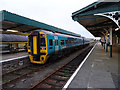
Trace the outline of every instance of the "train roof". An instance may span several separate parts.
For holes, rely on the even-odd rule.
[[[50,35],[61,36],[74,38],[80,38],[82,37],[78,37],[69,35],[59,33],[55,33],[50,31],[42,30],[37,30],[35,31],[44,32],[46,34]]]
[[[24,35],[20,35],[10,34],[1,34],[0,37],[2,37],[2,40],[0,41],[5,42],[27,42],[28,36]]]

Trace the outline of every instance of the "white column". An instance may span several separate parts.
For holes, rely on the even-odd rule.
[[[112,28],[110,28],[110,57],[112,57]]]
[[[107,46],[108,40],[108,32],[106,30],[106,52],[108,52],[108,44]]]
[[[117,43],[118,44],[119,43],[118,40],[119,40],[117,36],[116,44]]]
[[[110,45],[112,45],[112,28],[110,28]]]

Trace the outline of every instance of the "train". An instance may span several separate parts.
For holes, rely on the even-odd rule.
[[[45,64],[47,62],[48,58],[55,56],[56,57],[60,57],[64,54],[69,52],[75,49],[75,48],[87,45],[91,44],[90,43],[90,39],[82,37],[78,37],[70,35],[62,34],[60,33],[56,33],[51,31],[41,30],[36,30],[32,32],[28,35],[28,52],[29,58],[31,63],[41,64]]]
[[[27,51],[27,44],[28,36],[26,35],[22,35],[8,34],[0,34],[1,39],[0,42],[0,53],[12,53],[22,51]]]

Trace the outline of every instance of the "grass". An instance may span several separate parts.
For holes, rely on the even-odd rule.
[[[2,82],[8,82],[9,80],[5,78],[2,78]]]

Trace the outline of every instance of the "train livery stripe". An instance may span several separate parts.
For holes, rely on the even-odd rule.
[[[37,36],[33,36],[33,43],[34,41],[33,46],[33,54],[37,54]]]

